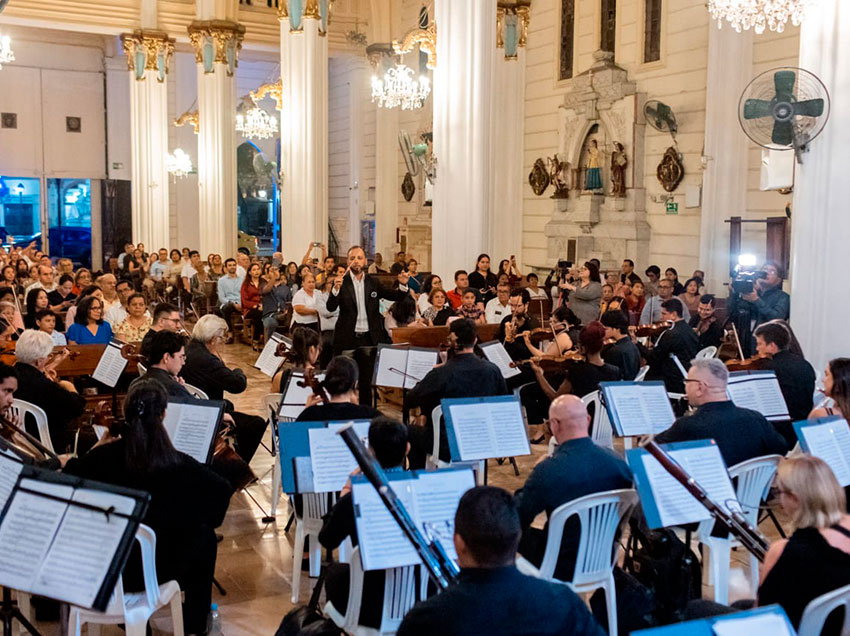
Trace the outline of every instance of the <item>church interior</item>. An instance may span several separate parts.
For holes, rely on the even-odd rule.
[[[850,4],[845,0],[109,0],[0,0],[0,580],[4,634],[79,634],[414,634],[850,634],[850,360],[843,250],[850,234],[843,184],[850,126]]]

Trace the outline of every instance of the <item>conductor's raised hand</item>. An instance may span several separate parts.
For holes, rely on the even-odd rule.
[[[334,290],[339,291],[342,285],[344,278],[345,274],[338,274],[335,276],[334,283],[334,287],[333,285]]]

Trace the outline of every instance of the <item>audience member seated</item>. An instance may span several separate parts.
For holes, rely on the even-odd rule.
[[[535,467],[522,489],[518,490],[515,498],[524,534],[518,551],[536,567],[542,563],[548,532],[548,525],[542,530],[532,528],[531,524],[537,515],[545,511],[547,518],[561,505],[593,493],[632,487],[632,476],[627,464],[611,450],[596,445],[589,437],[590,416],[585,406],[577,396],[565,395],[554,399],[549,410],[549,425],[557,444],[553,455],[545,459]],[[571,517],[566,523],[555,573],[556,578],[566,581],[572,580],[580,530],[578,517]]]
[[[663,303],[674,298],[673,288],[673,284],[670,280],[665,279],[660,281],[657,286],[657,295],[652,296],[647,299],[640,316],[639,324],[649,324],[658,322],[665,319],[663,317]],[[681,316],[684,320],[689,321],[691,317],[687,308],[682,304],[682,309]]]
[[[790,351],[791,335],[788,328],[781,322],[769,322],[755,329],[756,347],[759,355],[771,358],[762,368],[774,371],[787,406],[791,421],[805,420],[813,407],[813,400],[816,377],[813,367],[803,356]],[[791,447],[796,440],[796,435],[789,423],[781,429]]]
[[[393,329],[401,327],[419,327],[427,325],[421,318],[417,317],[417,311],[416,302],[410,294],[406,294],[401,298],[395,301],[387,312],[384,322],[385,329],[389,332]]]
[[[701,296],[699,291],[700,285],[700,280],[693,278],[687,280],[684,286],[684,291],[677,296],[682,302],[684,307],[688,309],[689,314],[692,316],[697,314],[699,306],[701,302]]]
[[[484,324],[486,323],[484,310],[477,301],[476,291],[471,288],[464,290],[462,297],[462,305],[456,309],[456,316],[470,320],[478,324]]]
[[[140,293],[133,292],[129,297],[127,301],[127,309],[125,318],[115,326],[115,336],[119,339],[125,342],[141,342],[152,326],[152,319],[147,311],[146,302],[144,296]]]
[[[738,407],[729,399],[727,393],[728,371],[724,363],[716,359],[694,360],[689,370],[685,390],[689,405],[697,407],[697,411],[676,420],[672,427],[656,436],[655,441],[662,443],[696,440],[715,439],[727,468],[749,459],[772,454],[785,454],[789,446],[773,425],[758,412]]]
[[[181,377],[189,384],[203,391],[212,400],[225,400],[226,411],[233,418],[235,431],[235,449],[245,462],[250,462],[261,441],[267,425],[265,418],[236,411],[232,402],[225,399],[224,392],[239,394],[246,390],[248,384],[246,374],[239,368],[229,368],[225,365],[220,348],[225,342],[228,324],[220,317],[210,313],[201,317],[194,327],[191,337],[185,351],[185,363],[180,372]]]
[[[113,329],[126,318],[128,313],[127,306],[130,297],[135,291],[131,281],[127,279],[121,279],[116,284],[116,289],[117,297],[119,302],[111,307],[105,314],[104,319],[111,325]]]
[[[672,267],[668,267],[665,271],[665,279],[670,282],[673,286],[673,295],[678,296],[685,291],[685,287],[679,282],[677,270]]]
[[[428,304],[421,317],[432,326],[445,326],[450,318],[455,316],[455,312],[448,300],[447,293],[439,287],[433,288],[428,296]],[[420,297],[424,296],[424,292]]]
[[[402,471],[409,447],[407,427],[387,417],[377,417],[370,424],[368,439],[369,450],[376,459],[385,473]],[[339,499],[325,519],[318,541],[328,550],[335,550],[349,537],[354,547],[358,545],[358,540],[350,484],[343,489]],[[360,625],[376,629],[380,627],[384,599],[383,595],[385,578],[383,570],[365,572],[363,583],[362,602],[359,619]],[[333,562],[328,565],[325,584],[328,599],[340,613],[344,614],[347,608],[349,589],[349,568],[347,564]]]
[[[73,305],[77,296],[73,293],[74,279],[72,275],[68,274],[62,274],[59,279],[59,283],[56,289],[48,293],[48,303],[50,308],[55,312],[65,312]]]
[[[269,278],[261,290],[262,294],[264,336],[267,342],[279,327],[284,326],[283,321],[288,308],[292,304],[293,296],[291,290],[286,284],[282,274],[281,268],[272,266],[269,271]]]
[[[156,532],[156,570],[160,582],[177,579],[184,594],[183,609],[184,628],[187,634],[205,634],[216,561],[217,543],[214,529],[222,524],[229,504],[231,490],[227,482],[207,467],[174,448],[163,425],[168,396],[160,384],[154,380],[143,379],[135,382],[125,399],[123,411],[127,422],[119,438],[102,443],[80,458],[68,461],[65,472],[85,478],[144,491],[152,495],[143,522]],[[138,549],[127,563],[122,576],[125,592],[144,590]]]
[[[16,308],[12,303],[5,301],[0,301],[0,331],[11,340],[17,340],[23,330],[16,328],[14,324],[15,320]],[[50,311],[48,309],[39,311]]]
[[[159,303],[156,307],[154,311],[151,327],[142,339],[139,353],[144,356],[148,357],[151,341],[155,334],[161,331],[167,331],[176,333],[180,330],[181,324],[179,311],[177,307],[168,303]]]
[[[37,311],[35,315],[35,320],[38,330],[48,334],[53,340],[55,346],[67,346],[67,341],[64,334],[56,330],[56,314],[49,309]]]
[[[95,296],[103,300],[103,293],[101,287],[98,285],[90,285],[82,289],[74,305],[70,307],[66,313],[65,319],[65,323],[69,325],[73,324],[76,316],[77,308],[84,299],[89,296]]]
[[[417,604],[407,614],[397,632],[398,636],[438,635],[443,636],[467,636],[473,634],[486,634],[490,636],[515,636],[519,634],[589,636],[604,636],[605,632],[598,625],[583,602],[568,586],[520,574],[515,565],[516,553],[521,534],[520,518],[510,494],[500,488],[481,486],[469,490],[461,497],[455,517],[454,543],[461,572],[456,582],[441,593]]]
[[[485,307],[485,322],[489,324],[500,324],[504,317],[511,314],[510,297],[510,287],[507,285],[498,285],[496,297],[488,301]],[[529,295],[531,298],[531,292],[529,289]]]
[[[436,274],[432,274],[427,278],[425,279],[417,299],[417,307],[420,315],[424,318],[426,311],[430,305],[430,295],[433,289],[442,289],[442,282],[440,277]]]
[[[332,359],[325,371],[325,375],[321,383],[329,399],[329,403],[322,403],[319,396],[313,395],[308,398],[307,406],[298,417],[296,421],[347,421],[359,419],[372,419],[381,415],[380,411],[370,406],[359,404],[358,382],[359,372],[357,365],[351,358],[344,356],[337,356]]]
[[[69,343],[76,344],[107,344],[111,341],[113,334],[111,326],[103,318],[104,301],[94,296],[89,296],[81,301],[77,308],[74,323],[69,326],[66,333],[66,337]]]
[[[240,289],[243,320],[246,324],[250,322],[253,326],[252,343],[254,349],[258,350],[263,334],[261,290],[265,283],[261,276],[261,267],[259,263],[253,263],[248,268]]]
[[[641,363],[640,353],[636,345],[632,342],[628,332],[629,321],[620,310],[614,310],[603,313],[600,321],[605,328],[605,341],[613,339],[614,343],[603,350],[601,355],[605,362],[620,369],[621,380],[633,381],[640,369]]]
[[[823,382],[823,394],[834,402],[834,406],[826,406],[813,409],[807,419],[814,419],[823,417],[840,416],[850,422],[850,358],[836,358],[829,361],[824,371]]]
[[[317,292],[315,278],[312,273],[306,271],[302,276],[301,283],[301,287],[294,295],[292,299],[293,314],[290,327],[299,326],[319,331],[319,314],[317,308],[317,301],[321,292]]]
[[[711,294],[705,294],[700,297],[696,312],[691,318],[688,325],[693,328],[697,334],[700,350],[710,346],[720,347],[724,334],[723,326],[717,319],[715,315],[716,301],[715,296]]]
[[[646,380],[663,380],[668,392],[684,393],[684,384],[681,370],[673,359],[674,355],[686,370],[699,350],[699,342],[696,334],[682,318],[682,302],[676,298],[663,301],[661,319],[665,321],[670,321],[674,324],[659,336],[651,350],[638,343],[639,350],[649,366]]]
[[[599,389],[599,383],[603,381],[616,381],[622,379],[620,369],[616,366],[607,363],[602,359],[601,352],[604,345],[606,329],[600,321],[593,321],[582,329],[579,339],[580,351],[585,356],[584,360],[569,360],[565,363],[559,387],[556,391],[545,377],[542,368],[533,360],[531,366],[537,380],[543,392],[549,400],[554,400],[558,396],[570,393],[578,397],[582,397]]]
[[[16,398],[35,404],[44,410],[47,416],[52,445],[57,453],[62,453],[72,444],[77,428],[74,421],[84,413],[86,404],[85,398],[77,393],[75,386],[70,381],[57,379],[52,369],[68,355],[62,355],[48,364],[54,345],[53,339],[43,331],[25,330],[21,335],[17,343],[15,352],[16,360],[15,368],[20,378]],[[27,422],[27,431],[37,436],[37,431],[34,424]]]
[[[405,393],[403,409],[407,410],[418,407],[424,420],[424,425],[413,425],[409,426],[411,443],[410,468],[424,468],[426,456],[433,451],[433,426],[440,426],[440,460],[450,461],[449,449],[444,422],[431,422],[431,412],[445,398],[477,397],[503,395],[509,393],[500,369],[494,364],[475,355],[474,348],[477,341],[477,328],[474,322],[464,319],[457,319],[450,324],[450,333],[454,339],[456,351],[453,357],[449,356],[446,362],[430,370],[422,380]]]
[[[539,280],[537,274],[530,272],[526,277],[527,286],[526,287],[532,300],[537,299],[548,299],[547,291],[538,286]]]
[[[25,329],[35,329],[36,327],[34,315],[38,311],[49,308],[48,293],[42,288],[38,287],[30,290],[26,296],[26,314],[23,318]]]

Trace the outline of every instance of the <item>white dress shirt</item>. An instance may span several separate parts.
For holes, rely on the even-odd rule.
[[[498,298],[493,298],[485,305],[485,319],[488,324],[499,324],[505,316],[512,314],[510,304],[504,305],[500,302]]]
[[[365,297],[365,274],[358,280],[351,271],[349,274],[353,284],[357,306],[357,318],[355,326],[355,333],[365,333],[369,332],[368,316],[367,311]]]

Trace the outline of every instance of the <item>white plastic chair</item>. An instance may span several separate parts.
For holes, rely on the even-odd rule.
[[[33,418],[36,424],[39,441],[50,451],[54,452],[50,434],[46,412],[40,407],[24,400],[14,399],[10,409],[18,421],[21,428],[25,428],[26,414],[30,414]]]
[[[608,634],[617,634],[616,592],[614,583],[613,568],[617,560],[619,544],[615,540],[618,531],[638,501],[635,489],[622,489],[591,494],[561,505],[549,516],[547,541],[541,567],[535,568],[520,556],[518,564],[521,570],[551,581],[564,582],[554,578],[554,573],[560,552],[565,524],[568,518],[574,515],[578,516],[581,528],[575,567],[572,581],[566,583],[578,594],[590,592],[600,588],[604,590],[608,622]]]
[[[198,399],[207,400],[209,399],[208,395],[202,390],[194,386],[184,382],[184,388],[194,397]]]
[[[649,365],[643,365],[639,370],[634,380],[636,382],[640,382],[644,381],[649,371]]]
[[[147,372],[147,366],[140,362],[137,362],[137,368],[140,376],[145,375]]]
[[[729,476],[733,481],[737,478],[736,497],[741,506],[743,515],[753,527],[757,527],[760,505],[767,496],[779,463],[783,457],[779,455],[768,455],[747,460],[729,468]],[[711,519],[698,524],[697,536],[703,547],[703,564],[708,563],[708,567],[704,567],[704,575],[708,577],[707,582],[714,585],[714,599],[716,603],[728,604],[728,595],[731,549],[740,546],[739,542],[731,537],[724,538],[710,536],[715,521]],[[751,590],[754,594],[758,587],[759,562],[755,556],[750,554],[750,580]]]
[[[417,565],[385,570],[384,601],[380,627],[376,629],[363,626],[358,623],[362,604],[364,573],[360,557],[360,550],[357,546],[351,553],[348,600],[344,616],[329,600],[323,610],[339,628],[355,636],[379,636],[395,634],[405,615],[417,601],[423,598],[422,589],[422,581],[427,582],[422,565]],[[420,572],[418,585],[416,573],[417,568]]]
[[[477,485],[485,485],[485,465],[487,460],[460,462],[446,462],[439,459],[440,451],[442,407],[439,405],[432,410],[431,420],[433,425],[433,440],[432,453],[426,456],[426,469],[433,469],[444,468],[454,466],[470,466],[474,471]]]
[[[613,429],[606,408],[602,405],[601,398],[601,392],[596,390],[580,398],[587,408],[592,404],[594,405],[594,413],[591,424],[591,438],[593,442],[600,446],[613,450]]]
[[[842,636],[850,636],[850,584],[822,595],[814,599],[805,607],[798,629],[799,636],[820,636],[826,620],[831,613],[840,606],[844,606],[844,618],[841,632]]]
[[[694,359],[707,359],[715,357],[718,349],[716,346],[708,346],[697,352]]]
[[[317,538],[323,526],[323,517],[329,512],[329,493],[306,493],[302,495],[303,509],[301,516],[295,515],[295,535],[293,547],[293,568],[291,601],[296,604],[299,600],[301,568],[305,543],[309,541],[309,572],[312,577],[318,577],[321,563],[321,546]],[[331,495],[331,505],[336,501],[336,495]]]
[[[124,624],[127,636],[145,636],[148,622],[151,616],[166,605],[170,605],[174,636],[183,636],[183,620],[180,587],[176,580],[172,580],[160,585],[157,580],[155,561],[156,536],[152,529],[141,523],[135,535],[141,549],[145,591],[137,593],[125,593],[123,589],[123,581],[119,579],[106,611],[103,613],[71,605],[69,614],[68,635],[80,636],[83,623],[90,623],[89,634],[93,633],[93,626],[99,624]]]

